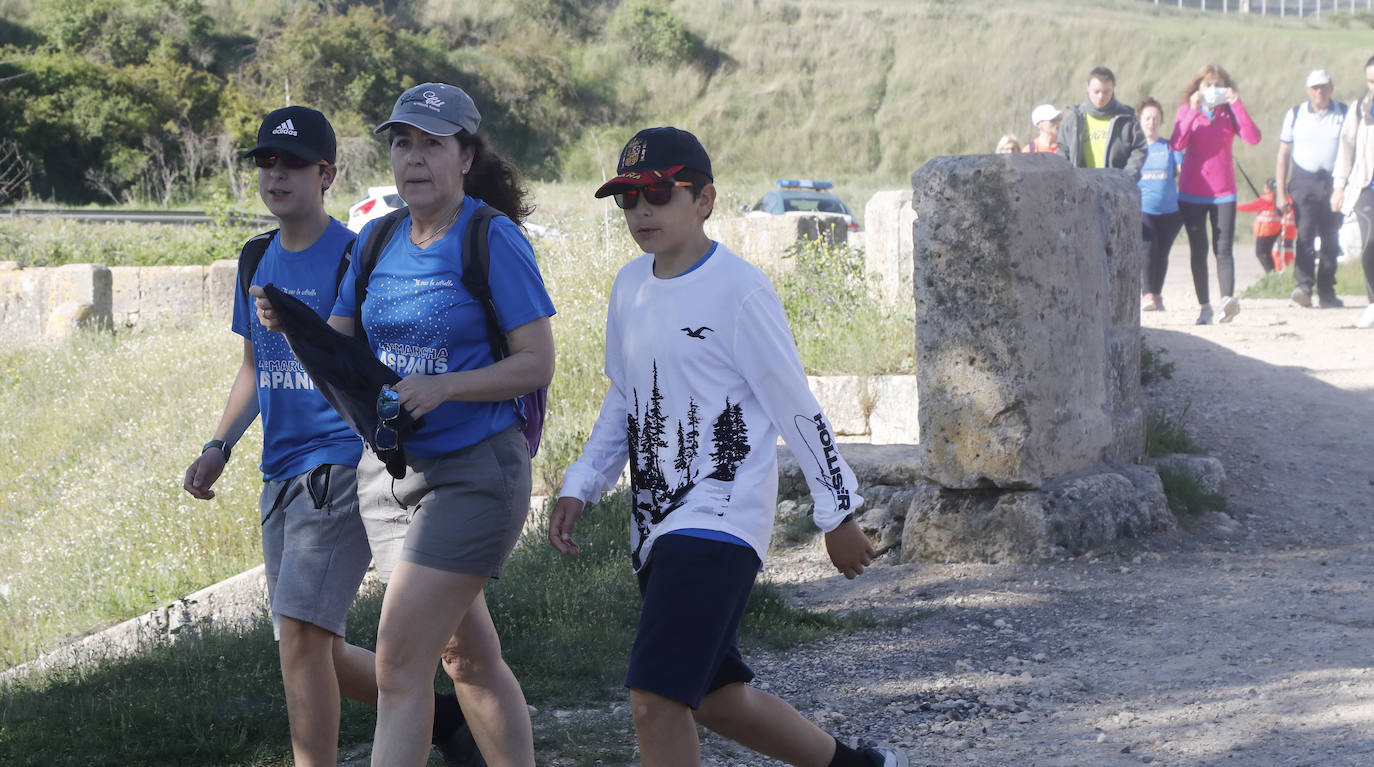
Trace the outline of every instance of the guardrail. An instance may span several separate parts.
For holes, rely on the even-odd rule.
[[[215,218],[203,212],[190,211],[142,210],[116,210],[44,208],[1,208],[0,213],[16,217],[57,218],[85,223],[134,223],[180,225],[203,225],[215,223]],[[277,225],[277,220],[270,216],[230,213],[228,219],[231,224],[272,227]]]

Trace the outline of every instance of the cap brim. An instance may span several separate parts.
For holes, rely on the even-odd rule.
[[[614,194],[626,187],[645,186],[658,183],[674,175],[685,167],[684,165],[676,165],[668,168],[629,172],[619,175],[604,183],[594,194],[594,198],[603,198]]]
[[[277,142],[271,141],[266,141],[248,150],[243,152],[241,156],[247,158],[262,154],[281,152],[293,155],[307,162],[314,163],[327,161],[324,157],[316,151],[300,144],[286,141]]]
[[[457,125],[441,118],[424,115],[410,115],[403,118],[393,118],[377,126],[374,130],[374,134],[379,134],[384,132],[392,126],[400,124],[409,125],[430,134],[438,136],[450,136],[455,135],[463,130],[462,126]]]

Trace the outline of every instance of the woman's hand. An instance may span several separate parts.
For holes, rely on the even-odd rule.
[[[1200,88],[1194,91],[1189,97],[1189,107],[1196,111],[1201,111],[1202,99],[1202,93]]]
[[[418,418],[432,411],[452,397],[447,384],[447,374],[436,375],[414,374],[401,379],[394,387],[400,397],[400,403],[414,418]]]
[[[1239,99],[1238,93],[1235,88],[1229,86],[1226,91],[1227,104],[1233,104]]]
[[[254,285],[249,287],[249,295],[255,298],[256,313],[261,324],[268,330],[274,332],[281,332],[283,327],[280,319],[276,314],[269,299],[267,298],[264,289],[260,286]]]

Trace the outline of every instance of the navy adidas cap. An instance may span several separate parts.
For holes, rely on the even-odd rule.
[[[451,136],[463,130],[472,135],[477,132],[481,117],[472,98],[460,88],[442,83],[425,83],[406,90],[397,100],[390,117],[374,129],[374,133],[381,133],[394,124],[407,124],[436,136]]]
[[[611,195],[624,186],[645,186],[669,178],[684,168],[700,172],[713,180],[710,159],[701,143],[692,133],[669,126],[641,130],[623,147],[617,167],[617,176],[603,184],[595,193],[595,198],[603,198]]]
[[[281,152],[292,155],[311,163],[326,162],[332,165],[337,161],[337,140],[333,129],[326,117],[319,111],[304,106],[291,106],[275,110],[266,116],[260,126],[256,146],[244,153],[244,157]]]

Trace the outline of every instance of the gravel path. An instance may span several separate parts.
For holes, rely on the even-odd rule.
[[[1146,390],[1153,406],[1176,412],[1187,405],[1185,424],[1197,442],[1223,461],[1228,473],[1228,510],[1193,521],[1174,534],[1128,541],[1090,555],[1042,565],[900,564],[889,556],[853,583],[830,574],[820,549],[790,552],[772,561],[768,574],[797,602],[819,610],[868,609],[904,620],[903,624],[776,656],[750,656],[763,683],[842,737],[886,740],[904,747],[913,765],[1102,766],[1150,764],[1356,767],[1374,765],[1374,611],[1368,592],[1374,576],[1374,478],[1370,447],[1374,434],[1374,332],[1352,328],[1365,300],[1350,296],[1344,310],[1303,310],[1279,300],[1249,301],[1233,324],[1198,327],[1185,258],[1176,250],[1166,301],[1172,311],[1144,315],[1146,343],[1167,349],[1175,376]],[[710,765],[771,764],[715,738],[707,741]],[[1257,276],[1242,263],[1242,283]]]

